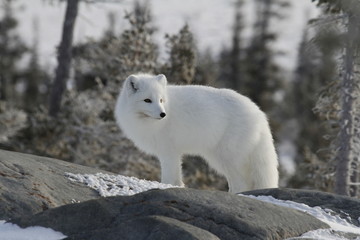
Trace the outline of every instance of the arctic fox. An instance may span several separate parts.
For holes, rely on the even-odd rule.
[[[161,164],[161,182],[170,184],[183,186],[181,168],[181,159],[184,154],[199,155],[205,158],[210,166],[226,177],[229,187],[229,191],[235,193],[253,189],[268,188],[274,188],[278,186],[277,154],[274,147],[273,140],[266,116],[250,99],[229,89],[217,89],[212,87],[191,85],[183,86],[167,85],[167,78],[162,74],[155,76],[147,74],[129,75],[124,83],[115,107],[115,116],[117,123],[128,138],[132,140],[138,148],[149,154],[157,156]]]

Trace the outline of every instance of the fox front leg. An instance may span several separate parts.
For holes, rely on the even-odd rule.
[[[166,155],[159,157],[159,158],[161,165],[161,182],[163,183],[184,187],[184,184],[182,180],[181,158],[181,156],[179,156],[171,155],[173,156],[167,155]]]

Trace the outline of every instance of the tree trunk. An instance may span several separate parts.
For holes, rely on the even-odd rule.
[[[7,100],[6,97],[6,90],[7,88],[5,76],[4,77],[1,73],[0,75],[0,100],[4,101]]]
[[[60,109],[62,95],[65,89],[67,78],[68,80],[70,70],[72,55],[72,44],[74,28],[76,17],[77,17],[79,0],[67,0],[67,5],[63,27],[62,37],[58,51],[58,65],[56,69],[54,83],[53,83],[50,95],[49,112],[50,116],[56,116]]]
[[[350,196],[355,197],[360,197],[360,166],[359,162],[360,152],[360,118],[359,114],[360,100],[360,93],[359,89],[360,79],[359,65],[360,61],[360,46],[359,42],[360,32],[360,28],[359,24],[360,20],[360,12],[355,12],[353,16],[350,20],[350,24],[353,26],[348,30],[352,32],[352,37],[353,45],[351,46],[353,51],[353,82],[354,86],[353,93],[354,102],[352,112],[354,125],[352,134],[353,134],[352,140],[353,146],[353,152],[352,157],[349,164],[350,168],[349,175],[350,181],[349,192]]]
[[[335,193],[343,195],[350,195],[350,190],[351,164],[357,154],[355,151],[354,140],[355,135],[354,133],[355,129],[354,116],[356,112],[356,93],[355,95],[356,87],[354,69],[356,49],[356,38],[358,33],[359,35],[356,19],[352,14],[348,15],[347,36],[345,48],[345,55],[343,61],[341,92],[341,105],[340,128],[338,143],[337,162],[335,186]]]

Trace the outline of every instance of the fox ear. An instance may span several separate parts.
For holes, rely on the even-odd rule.
[[[127,85],[126,87],[133,93],[137,92],[139,88],[138,85],[138,78],[134,75],[130,75],[126,80]]]
[[[156,80],[160,82],[158,83],[160,83],[164,86],[166,86],[167,82],[166,76],[164,74],[160,74],[156,76]]]

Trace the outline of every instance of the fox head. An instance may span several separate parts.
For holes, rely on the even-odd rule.
[[[167,100],[166,88],[167,82],[165,75],[161,74],[156,76],[142,74],[138,75],[130,75],[126,80],[123,88],[124,92],[127,96],[127,103],[130,111],[133,111],[137,116],[137,117],[146,119],[150,118],[155,119],[162,119],[166,117],[166,113],[165,104]]]

